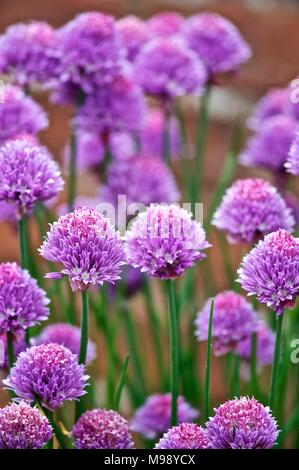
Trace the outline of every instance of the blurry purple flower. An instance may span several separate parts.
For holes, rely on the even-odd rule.
[[[201,251],[210,246],[205,237],[205,233],[200,223],[192,219],[191,213],[175,205],[170,205],[166,206],[162,205],[152,205],[145,211],[139,214],[133,221],[130,228],[126,234],[126,243],[125,247],[127,256],[128,263],[153,277],[157,277],[161,279],[169,279],[174,278],[182,274],[187,268],[191,268],[198,261],[202,260],[206,255]]]
[[[73,427],[72,432],[72,436],[74,440],[75,448],[80,449],[132,449],[134,445],[127,420],[117,413],[116,411],[103,409],[94,409],[85,412]]]
[[[60,344],[64,346],[70,350],[75,355],[79,356],[81,331],[78,327],[69,324],[61,323],[54,323],[56,324],[51,324],[43,328],[42,332],[36,337],[32,339],[32,344],[36,345],[52,343]],[[87,355],[86,364],[91,363],[95,359],[96,355],[96,345],[89,338],[87,349]]]
[[[0,72],[12,76],[13,81],[23,86],[29,85],[33,83],[49,86],[53,80],[57,79],[60,73],[60,56],[57,48],[57,44],[55,32],[51,26],[45,22],[34,21],[27,23],[19,23],[8,27],[5,32],[0,38]]]
[[[249,178],[235,181],[231,187],[227,190],[219,207],[215,213],[213,219],[212,224],[221,230],[226,231],[229,242],[233,243],[244,242],[251,242],[256,241],[265,235],[281,228],[292,231],[294,227],[294,219],[284,200],[277,191],[276,188],[266,181],[258,178]]]
[[[275,339],[275,334],[268,326],[265,322],[259,321],[257,329],[257,346],[256,350],[258,367],[264,366],[272,363],[273,359]],[[249,362],[251,355],[251,351],[252,337],[248,336],[238,344],[236,352],[241,358],[248,362]]]
[[[223,355],[231,351],[235,351],[239,342],[252,334],[257,328],[257,318],[251,304],[242,296],[232,291],[226,291],[215,295],[212,329],[213,349],[215,355]],[[199,311],[195,322],[196,328],[195,334],[199,341],[206,341],[208,338],[208,332],[211,298],[205,304],[201,311]]]
[[[31,277],[28,271],[22,269],[15,263],[0,263],[0,335],[9,331],[16,333],[20,333],[27,328],[35,325],[41,321],[46,320],[49,314],[49,310],[47,306],[49,302],[45,292],[39,287],[36,280]]]
[[[45,147],[25,141],[18,140],[9,142],[0,148],[0,200],[17,204],[17,216],[21,217],[32,210],[36,202],[46,202],[57,196],[62,189],[63,183],[58,165],[54,160]]]
[[[88,376],[85,373],[85,369],[84,365],[78,363],[78,357],[67,348],[61,345],[50,343],[32,347],[23,352],[21,352],[16,361],[8,376],[2,383],[9,389],[13,390],[18,397],[30,403],[39,400],[44,407],[52,411],[62,406],[65,401],[77,399],[86,393],[84,389],[87,383]]]
[[[141,128],[145,114],[145,101],[141,88],[128,76],[122,75],[118,75],[91,95],[87,96],[85,102],[80,108],[74,119],[75,128],[81,131],[94,132],[104,138],[108,134],[112,132],[136,132]]]
[[[70,283],[73,291],[88,289],[91,285],[102,284],[105,282],[113,282],[120,279],[120,268],[125,262],[125,255],[122,241],[119,235],[114,229],[107,218],[103,217],[100,212],[94,209],[75,209],[75,211],[59,218],[51,227],[39,251],[42,256],[49,261],[63,264],[63,270],[59,273],[49,273],[47,277],[57,278],[65,275],[69,276]]]
[[[159,38],[151,41],[142,48],[135,62],[135,76],[138,82],[147,94],[159,97],[164,100],[169,100],[177,96],[182,96],[188,94],[201,94],[207,78],[205,69],[201,62],[191,50],[178,38]]]
[[[0,222],[4,221],[8,221],[15,224],[17,221],[16,214],[17,210],[17,206],[16,203],[8,203],[5,201],[0,201]]]
[[[295,221],[295,225],[298,225],[299,223],[299,200],[294,194],[290,192],[286,192],[285,194],[284,192],[284,198],[286,205],[290,210],[293,217]]]
[[[297,132],[291,145],[285,165],[285,167],[289,173],[291,173],[295,175],[299,175],[299,132]]]
[[[126,205],[141,203],[148,206],[152,203],[173,203],[178,202],[180,196],[174,176],[168,166],[161,160],[140,155],[132,158],[120,161],[118,160],[112,163],[108,169],[107,176],[107,183],[100,189],[100,201],[112,203],[114,207],[118,207],[118,195],[126,195]]]
[[[207,435],[213,448],[222,449],[268,449],[273,447],[276,441],[278,434],[277,424],[271,413],[271,410],[263,405],[253,398],[242,397],[237,399],[231,400],[226,402],[215,409],[215,415],[209,419],[206,425],[207,429]]]
[[[36,407],[31,407],[25,402],[21,401],[19,404],[11,403],[0,409],[0,449],[40,449],[52,438],[52,428],[46,417],[42,415]]]
[[[147,23],[143,21],[139,18],[133,15],[129,15],[117,21],[116,26],[116,30],[119,35],[121,43],[126,53],[126,58],[133,63],[142,46],[148,41],[149,37],[149,33]]]
[[[74,208],[77,209],[83,208],[86,209],[96,209],[99,203],[99,199],[94,197],[78,195],[75,199],[74,204]],[[56,212],[58,216],[62,216],[66,215],[69,211],[69,208],[67,203],[63,203],[58,206]]]
[[[238,271],[239,276],[238,280],[249,295],[255,295],[260,303],[264,303],[278,314],[281,314],[285,308],[291,308],[294,304],[299,293],[299,239],[294,237],[285,230],[280,230],[265,236],[264,240],[260,241],[243,259],[240,267]]]
[[[202,427],[196,424],[192,423],[182,423],[170,429],[166,432],[155,446],[155,449],[206,449],[210,448],[209,441],[207,437],[206,432]]]
[[[150,33],[153,38],[162,37],[169,37],[178,34],[181,30],[185,20],[183,16],[176,12],[163,12],[155,15],[150,18],[147,22],[148,28]]]
[[[154,394],[148,397],[143,405],[137,409],[131,421],[131,429],[149,439],[154,439],[160,436],[168,430],[170,426],[171,404],[171,395],[168,393],[164,394]],[[194,421],[199,416],[199,412],[195,409],[181,396],[178,396],[178,423],[184,423]]]
[[[61,55],[61,64],[62,70],[61,81],[67,83],[72,83],[81,87],[85,93],[90,93],[96,90],[106,82],[111,80],[112,76],[119,72],[123,57],[123,53],[117,33],[116,34],[115,22],[112,16],[96,12],[86,12],[78,15],[57,31],[57,38],[59,45],[59,51]]]
[[[265,121],[271,117],[283,114],[287,112],[290,105],[290,93],[288,88],[273,88],[264,95],[258,102],[255,106],[251,115],[248,120],[248,127],[254,130],[258,131]]]
[[[235,71],[245,62],[249,60],[251,56],[251,48],[241,35],[237,27],[228,20],[220,15],[213,13],[201,13],[193,16],[186,20],[183,27],[182,34],[190,48],[195,52],[205,65],[209,73],[213,75],[218,73]]]
[[[280,115],[267,119],[264,123],[257,134],[256,134],[248,140],[246,147],[239,157],[240,163],[247,166],[260,166],[273,171],[279,171],[283,170],[292,142],[298,129],[298,122],[291,117],[286,115]]]
[[[48,119],[46,114],[40,106],[30,97],[25,95],[25,94],[20,88],[10,85],[6,85],[1,88],[0,105],[0,145],[9,139],[13,139],[21,134],[27,134],[34,135],[44,129],[48,126]]]

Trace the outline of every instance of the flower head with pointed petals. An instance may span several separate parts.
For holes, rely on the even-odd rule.
[[[196,424],[192,423],[182,423],[178,425],[171,428],[166,432],[155,446],[155,449],[209,449],[210,447],[209,441],[207,437],[206,431],[200,426]]]

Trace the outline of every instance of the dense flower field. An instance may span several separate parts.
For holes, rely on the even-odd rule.
[[[203,13],[187,18],[173,12],[161,13],[145,21],[131,15],[119,20],[96,11],[80,14],[59,29],[38,21],[12,25],[0,37],[0,72],[3,80],[0,93],[0,216],[19,236],[19,263],[8,260],[0,264],[0,362],[3,394],[8,403],[0,409],[0,449],[135,449],[244,449],[299,448],[299,348],[299,310],[296,302],[299,291],[299,239],[295,237],[299,221],[299,201],[296,196],[296,179],[299,174],[299,107],[295,81],[280,89],[271,89],[256,105],[249,117],[238,117],[220,178],[212,189],[209,207],[202,207],[204,162],[211,96],[227,74],[236,74],[252,55],[251,46],[231,22],[215,13]],[[57,105],[72,109],[70,142],[61,150],[64,162],[62,168],[38,137],[52,122],[35,98],[41,94]],[[189,118],[184,105],[187,96],[198,101],[196,135],[189,132]],[[219,290],[210,265],[216,261],[224,265],[226,291]],[[80,178],[88,172],[97,186],[93,198],[80,192]],[[252,169],[245,179],[234,178],[237,164]],[[250,137],[240,145],[243,128],[250,130]],[[151,353],[147,354],[148,343],[143,347],[144,328]],[[253,173],[262,167],[265,179]],[[219,258],[210,256],[218,246]]]

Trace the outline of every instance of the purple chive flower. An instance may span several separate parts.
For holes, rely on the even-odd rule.
[[[228,449],[268,449],[273,447],[278,436],[278,430],[276,421],[273,417],[269,408],[263,405],[253,398],[242,397],[237,399],[231,400],[226,402],[215,409],[215,415],[209,419],[206,425],[207,429],[207,435],[213,448]]]
[[[149,37],[149,32],[148,28],[147,23],[143,21],[139,18],[133,15],[129,15],[117,21],[116,25],[116,29],[119,35],[121,43],[126,53],[126,57],[130,62],[134,62],[135,59],[143,45],[148,41]]]
[[[256,331],[257,327],[257,318],[251,304],[242,296],[232,291],[226,291],[216,295],[214,302],[213,322],[212,326],[213,350],[215,355],[223,355],[231,351],[235,351],[240,341],[246,338]],[[196,336],[199,341],[206,341],[208,338],[208,330],[211,300],[210,298],[198,314],[195,322],[196,328]]]
[[[36,202],[46,202],[56,197],[63,187],[63,182],[60,171],[58,166],[45,147],[25,141],[18,140],[9,142],[0,148],[0,200],[17,204],[17,215],[20,217],[33,209]]]
[[[79,131],[94,132],[104,137],[112,132],[136,132],[141,128],[145,113],[145,100],[141,89],[129,76],[121,75],[113,77],[110,82],[100,88],[96,92],[91,95],[87,96],[84,103],[80,108],[74,119],[74,125]]]
[[[46,114],[38,104],[30,97],[25,95],[25,94],[20,88],[10,85],[6,85],[1,89],[0,104],[0,145],[9,139],[13,139],[21,134],[25,134],[34,135],[44,129],[48,126],[48,120]]]
[[[85,412],[73,427],[72,435],[76,449],[132,449],[134,445],[127,420],[117,413],[116,411],[103,409],[94,409]]]
[[[47,306],[49,302],[45,292],[39,287],[36,280],[31,277],[27,270],[22,269],[15,263],[0,263],[0,335],[9,331],[13,333],[19,334],[27,328],[35,325],[41,321],[46,320],[49,314],[49,310]]]
[[[27,346],[24,332],[22,331],[21,333],[15,334],[13,336],[13,344],[14,358],[16,359],[19,354],[24,351],[25,351]],[[7,344],[7,335],[8,334],[4,333],[0,336],[0,340],[4,345],[5,353],[4,360],[2,363],[0,359],[0,369],[3,368],[8,368],[9,366],[9,362]]]
[[[178,38],[159,38],[151,41],[142,48],[135,62],[135,76],[138,82],[147,94],[159,97],[164,100],[169,100],[175,97],[190,94],[201,94],[207,78],[205,69],[201,62],[191,50]]]
[[[291,145],[289,151],[285,165],[284,165],[288,172],[294,175],[299,175],[299,132],[297,132]]]
[[[266,120],[274,116],[280,115],[285,113],[288,111],[290,104],[290,93],[288,88],[273,88],[261,98],[255,106],[253,111],[251,115],[248,120],[248,127],[256,131],[259,130],[261,125],[263,125]]]
[[[257,362],[260,367],[267,365],[272,364],[273,359],[275,339],[275,335],[273,331],[268,326],[265,322],[259,321],[257,329],[257,346],[256,350],[257,356]],[[252,346],[251,336],[249,336],[238,343],[236,352],[241,358],[247,362],[249,362],[251,355],[251,344]]]
[[[0,409],[0,449],[40,449],[52,438],[52,428],[46,417],[42,415],[36,407],[32,407],[22,400],[19,404],[11,403]]]
[[[77,399],[86,393],[84,389],[87,384],[88,377],[85,373],[85,369],[84,365],[78,363],[78,358],[65,346],[53,343],[30,347],[25,352],[21,352],[16,361],[8,376],[3,382],[6,387],[11,390],[20,398],[30,403],[39,400],[42,406],[52,411],[62,406],[65,401]]]
[[[259,132],[249,139],[245,149],[239,157],[240,163],[246,166],[260,166],[273,171],[279,171],[284,170],[284,166],[293,140],[298,129],[298,122],[290,116],[284,115],[278,115],[280,116],[275,116],[265,121]]]
[[[169,392],[165,394],[154,394],[148,397],[143,405],[137,409],[131,421],[131,429],[149,439],[154,439],[160,436],[168,430],[170,426],[171,406],[171,396]],[[178,396],[178,423],[192,422],[199,416],[199,412],[195,409],[181,396]]]
[[[174,177],[168,166],[161,160],[140,155],[129,159],[113,162],[110,166],[107,173],[107,184],[102,187],[100,194],[101,201],[110,203],[117,207],[118,205],[118,196],[126,195],[126,205],[134,204],[134,216],[136,209],[136,203],[140,203],[147,206],[153,203],[171,203],[178,202],[180,197],[176,182]]]
[[[249,295],[255,295],[260,303],[264,303],[278,314],[282,313],[284,309],[293,307],[299,292],[299,239],[294,237],[285,230],[281,229],[268,235],[262,240],[243,258],[241,266],[238,271],[239,276],[238,280]]]
[[[144,126],[140,134],[140,142],[141,152],[152,157],[163,157],[163,139],[165,119],[164,113],[158,108],[150,108],[147,114]],[[171,158],[176,158],[180,156],[182,151],[182,144],[180,134],[179,124],[176,118],[172,116],[169,122],[169,130],[170,154]]]
[[[5,32],[0,38],[0,72],[12,76],[14,82],[22,86],[37,83],[41,85],[50,85],[52,81],[58,78],[60,71],[60,58],[57,49],[57,43],[54,29],[48,24],[44,22],[34,21],[26,24],[22,23],[16,24],[8,27]]]
[[[170,429],[166,432],[155,446],[155,449],[209,449],[210,447],[209,441],[207,437],[206,431],[200,426],[193,423],[182,423]]]
[[[190,48],[198,55],[205,65],[210,75],[225,72],[231,72],[236,70],[251,57],[251,48],[241,35],[237,27],[228,20],[220,15],[213,13],[205,13],[195,15],[186,20],[182,30],[182,34]]]
[[[84,208],[85,209],[96,209],[99,203],[99,199],[94,197],[80,195],[75,198],[73,207],[76,209]],[[59,216],[63,216],[67,214],[69,212],[69,208],[67,203],[63,203],[58,206],[56,210],[56,214]]]
[[[192,215],[184,209],[174,205],[151,205],[146,211],[139,214],[132,223],[130,228],[126,234],[126,251],[128,263],[153,277],[157,277],[161,279],[169,279],[174,278],[182,274],[186,269],[191,267],[198,261],[202,260],[205,256],[202,251],[210,246],[205,237],[205,233],[200,223],[192,219]]]
[[[57,278],[68,275],[73,291],[88,289],[91,285],[102,284],[105,282],[113,282],[120,279],[120,268],[125,262],[125,255],[122,241],[119,234],[115,231],[108,219],[103,216],[100,212],[94,209],[75,209],[73,212],[59,218],[52,226],[39,250],[40,254],[49,261],[61,263],[64,267],[60,273],[49,273],[46,277]]]
[[[32,340],[32,344],[36,345],[52,343],[60,344],[64,346],[70,350],[75,355],[79,356],[80,344],[80,328],[69,324],[61,323],[57,323],[55,324],[51,324],[45,327],[39,335]],[[96,355],[96,346],[89,338],[87,349],[87,355],[86,364],[91,363],[95,359]]]
[[[65,83],[71,83],[80,87],[85,93],[89,93],[93,92],[105,82],[109,81],[119,71],[124,54],[120,44],[120,40],[116,31],[115,22],[112,16],[96,12],[86,12],[78,15],[64,26],[57,33],[57,37],[59,45],[59,51],[61,55],[61,67],[63,71],[61,77],[61,81]]]
[[[274,186],[264,180],[257,178],[250,178],[242,180],[238,180],[227,190],[219,207],[215,213],[212,224],[221,230],[226,230],[229,242],[233,243],[244,242],[251,242],[257,240],[266,234],[277,230],[283,228],[289,231],[293,230],[295,222],[291,212],[287,205]]]
[[[183,16],[176,12],[163,12],[155,15],[150,18],[147,22],[148,28],[150,33],[153,38],[160,37],[167,37],[175,35],[179,33],[182,28],[183,24],[185,20]]]

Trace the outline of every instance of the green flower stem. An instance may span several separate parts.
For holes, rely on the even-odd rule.
[[[236,354],[234,354],[233,357],[233,371],[232,390],[232,398],[238,397],[240,394],[240,357]]]
[[[207,350],[205,370],[205,374],[204,397],[204,416],[206,422],[209,418],[210,406],[210,380],[211,360],[212,338],[212,325],[213,321],[214,303],[214,299],[212,299],[210,309],[209,319],[208,334]]]
[[[174,281],[170,279],[165,281],[166,283],[168,301],[169,321],[169,330],[170,352],[171,378],[171,392],[172,396],[171,407],[171,420],[170,425],[174,427],[177,423],[177,402],[179,390],[179,348],[178,329],[178,325],[176,307],[174,287]]]
[[[8,362],[9,368],[10,370],[13,366],[15,360],[14,356],[13,339],[13,335],[11,331],[7,331],[6,335],[7,339],[7,348]]]
[[[197,126],[196,143],[195,166],[191,186],[191,202],[196,203],[201,196],[202,184],[203,179],[204,159],[204,153],[207,134],[208,124],[208,114],[209,104],[211,92],[211,86],[208,85],[203,96],[201,98],[200,110],[199,112]]]
[[[116,390],[114,402],[114,409],[119,412],[120,403],[123,389],[126,382],[126,376],[129,362],[130,356],[131,355],[127,354],[124,361],[122,366],[119,381]]]
[[[252,395],[256,397],[259,395],[259,388],[257,372],[257,333],[253,333],[251,337],[251,346],[250,367],[250,390]]]
[[[170,151],[170,139],[169,128],[170,118],[171,114],[167,104],[165,105],[164,114],[164,120],[163,141],[163,159],[166,164],[170,166],[171,162]]]
[[[275,347],[273,361],[271,379],[269,393],[269,406],[271,410],[273,410],[274,400],[275,400],[276,386],[278,378],[279,366],[280,359],[281,341],[282,328],[283,316],[283,311],[281,314],[276,316],[276,330]]]
[[[90,291],[86,290],[81,292],[82,299],[81,316],[81,336],[80,340],[79,361],[78,359],[79,364],[85,364],[86,362],[87,347],[88,343],[89,315],[89,292]],[[75,411],[76,422],[80,416],[83,412],[83,403],[82,398],[76,402]]]
[[[39,405],[42,410],[50,423],[52,427],[57,440],[59,445],[61,449],[65,449],[67,446],[65,437],[56,421],[55,421],[53,412],[50,411],[42,406],[40,402],[38,402]]]
[[[27,220],[26,216],[23,216],[18,222],[19,245],[20,260],[20,264],[22,268],[27,269],[29,268],[28,259],[28,252],[27,231]]]
[[[278,447],[282,447],[284,441],[288,434],[293,430],[299,426],[299,407],[298,405],[295,409],[295,410],[286,423],[283,428],[278,437],[278,442],[277,440]]]
[[[153,343],[153,351],[154,351],[157,368],[159,374],[162,387],[164,391],[167,389],[168,379],[166,375],[163,357],[163,351],[161,343],[159,319],[158,318],[153,304],[152,295],[150,288],[149,281],[145,278],[143,285],[143,291],[147,306],[147,312],[150,325],[151,332],[151,336]]]
[[[69,173],[69,179],[68,190],[67,201],[69,212],[73,211],[74,207],[74,203],[76,194],[77,178],[77,138],[74,131],[72,129],[72,133],[70,139],[70,150]]]

